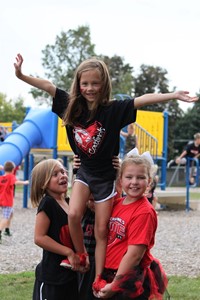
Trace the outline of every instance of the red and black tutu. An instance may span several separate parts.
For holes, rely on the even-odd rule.
[[[112,290],[118,293],[111,299],[137,299],[162,300],[168,283],[167,277],[164,271],[160,262],[155,258],[148,267],[143,267],[139,265],[135,267],[127,273],[123,275],[118,276],[117,279],[115,277],[115,284]],[[109,269],[105,269],[102,275],[102,279],[106,280],[108,284],[111,283],[116,274],[116,270]]]

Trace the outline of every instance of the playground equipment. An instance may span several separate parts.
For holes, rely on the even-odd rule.
[[[157,194],[159,199],[159,203],[162,205],[172,209],[184,209],[185,207],[186,212],[188,212],[192,209],[199,209],[200,208],[199,201],[190,201],[190,192],[191,190],[199,185],[199,177],[200,173],[199,166],[199,160],[196,158],[187,158],[186,164],[185,169],[186,167],[185,178],[185,188],[183,189],[169,189],[166,191],[157,191]],[[195,162],[195,170],[196,168],[195,180],[193,184],[190,183],[191,171],[191,163]],[[176,169],[177,170],[179,170],[179,164]]]
[[[137,113],[137,123],[135,123],[135,134],[138,136],[139,152],[142,153],[146,151],[150,151],[155,163],[160,164],[161,169],[161,173],[160,180],[158,184],[163,191],[166,187],[166,177],[167,173],[166,172],[167,156],[168,120],[168,115],[167,111],[161,112],[153,112],[138,110]],[[121,137],[120,142],[120,151],[122,158],[124,153],[124,144],[125,142],[123,137]]]
[[[43,109],[41,110],[37,109],[31,109],[25,118],[23,123],[18,127],[10,134],[9,134],[5,140],[0,146],[0,164],[4,164],[4,162],[8,160],[12,160],[16,165],[20,165],[24,157],[29,154],[32,148],[39,148],[43,149],[48,148],[52,149],[56,152],[57,144],[57,117],[48,109]]]
[[[189,158],[188,156],[186,166],[186,211],[189,211],[190,209],[190,188],[193,188],[197,186],[199,182],[199,159],[195,158]],[[193,183],[191,186],[190,181],[190,164],[192,160],[192,162],[194,161],[196,165],[196,173],[194,185]]]
[[[5,141],[0,144],[0,164],[3,165],[8,160],[12,160],[17,166],[24,162],[24,180],[28,179],[33,166],[34,166],[34,155],[43,153],[44,157],[46,153],[56,159],[61,154],[65,159],[66,165],[68,156],[73,156],[70,146],[67,139],[65,127],[61,127],[61,120],[49,109],[38,109],[31,109],[27,110],[27,114],[22,124],[12,131],[5,140]],[[162,161],[161,170],[161,180],[160,185],[162,189],[165,189],[166,175],[167,147],[167,126],[168,115],[165,113],[138,111],[137,114],[137,128],[136,132],[139,137],[140,151],[143,152],[149,150],[157,163],[157,159]],[[24,206],[26,208],[28,193],[26,185],[24,188]]]
[[[52,113],[50,109],[30,109],[22,124],[18,127],[11,133],[7,137],[4,142],[0,144],[0,164],[3,165],[5,161],[12,160],[16,165],[20,165],[24,158],[24,178],[26,181],[29,177],[30,171],[28,161],[29,161],[28,157],[30,152],[32,148],[37,148],[44,149],[48,148],[53,150],[53,157],[57,157],[57,116]],[[28,187],[24,185],[24,195],[23,199],[24,207],[27,207]]]

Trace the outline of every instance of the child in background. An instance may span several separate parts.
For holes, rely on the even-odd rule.
[[[157,174],[158,169],[158,165],[154,164],[152,167],[152,180],[148,188],[147,189],[145,194],[148,200],[153,206],[156,210],[156,205],[158,201],[158,198],[155,191],[159,180],[159,178]]]
[[[186,165],[187,159],[188,158],[195,158],[199,160],[200,163],[200,134],[199,132],[195,134],[194,133],[194,137],[193,141],[187,143],[187,144],[184,148],[183,152],[174,160],[170,160],[167,165],[168,168],[173,167],[171,166]],[[196,165],[196,161],[192,160],[189,163],[190,167],[189,178],[189,182],[192,186],[195,183],[196,179],[197,172]]]
[[[0,205],[2,208],[3,219],[0,222],[0,244],[2,240],[2,231],[7,228],[6,235],[10,236],[10,225],[13,214],[14,195],[14,191],[15,185],[29,185],[29,180],[25,181],[17,180],[16,175],[15,177],[14,171],[16,167],[14,163],[11,161],[6,161],[3,167],[4,171],[4,175],[0,176]]]
[[[197,158],[200,162],[200,134],[199,132],[195,134],[194,133],[194,138],[193,142],[187,144],[184,151],[181,154],[176,160],[176,164],[180,164],[183,158],[184,160],[185,158],[185,164],[187,158]],[[190,184],[194,184],[195,182],[195,178],[197,173],[196,166],[196,162],[194,161],[190,161],[190,169],[189,180]]]
[[[80,254],[84,253],[83,233],[81,225],[81,221],[91,192],[95,200],[95,229],[96,247],[95,251],[96,263],[96,276],[101,273],[104,267],[108,228],[108,222],[111,214],[115,190],[116,171],[114,169],[112,163],[112,157],[119,154],[119,146],[120,130],[129,124],[135,122],[137,109],[143,106],[167,101],[173,99],[178,99],[187,102],[193,102],[198,100],[198,97],[190,97],[188,92],[182,91],[163,94],[147,94],[137,98],[120,101],[111,101],[111,81],[107,67],[104,62],[98,59],[94,58],[83,61],[77,68],[69,93],[63,91],[47,80],[32,77],[23,74],[21,68],[23,61],[22,55],[18,54],[16,59],[15,68],[15,73],[17,77],[25,82],[50,94],[53,98],[53,104],[52,111],[58,115],[62,120],[66,128],[70,145],[75,154],[78,154],[81,160],[81,166],[78,170],[71,194],[69,216],[69,224],[70,232],[76,252]],[[67,258],[62,264],[69,266],[69,261]],[[72,265],[73,269],[77,266]]]
[[[133,124],[129,124],[127,127],[127,132],[126,132],[122,130],[121,129],[120,133],[124,138],[125,136],[125,154],[126,154],[132,149],[136,147],[137,149],[138,147],[138,138],[136,134],[134,132],[134,126]]]
[[[165,291],[167,283],[167,278],[159,261],[153,257],[150,251],[154,245],[157,226],[157,216],[155,210],[144,195],[147,188],[151,181],[151,168],[152,160],[150,156],[146,154],[127,156],[122,163],[119,176],[122,187],[126,194],[125,197],[117,199],[114,203],[113,211],[110,219],[109,226],[108,244],[107,246],[105,267],[102,275],[99,279],[97,289],[94,284],[94,288],[99,298],[108,298],[113,300],[132,299],[144,300],[153,299],[163,299],[163,295]]]
[[[79,264],[79,257],[75,254],[73,245],[70,237],[68,223],[68,214],[69,208],[68,203],[69,199],[65,197],[68,189],[68,177],[67,172],[62,163],[55,159],[48,159],[42,161],[35,166],[32,171],[31,182],[31,202],[34,207],[38,207],[36,216],[34,240],[36,244],[43,249],[42,261],[37,265],[35,275],[36,276],[33,294],[33,300],[43,299],[54,300],[61,300],[65,299],[72,300],[78,300],[78,284],[77,273],[72,270],[60,267],[61,261],[67,256],[71,264],[76,266],[76,269],[82,270]]]
[[[95,214],[95,209],[94,200],[92,196],[91,194],[91,196],[87,203],[87,207],[83,217],[82,222],[81,222],[84,235],[84,243],[86,250],[88,254],[90,264],[90,268],[88,272],[82,273],[79,274],[79,289],[80,299],[83,300],[93,300],[94,298],[92,287],[93,281],[94,283],[95,273],[95,251],[96,243],[94,234]]]
[[[13,212],[12,212],[9,219],[8,220],[6,229],[5,227],[4,235],[8,236],[12,236],[11,232],[10,231],[10,227],[13,216]],[[16,177],[17,175],[17,171],[21,168],[20,166],[16,166],[13,171],[13,173]],[[0,174],[1,175],[3,175],[4,171],[4,168],[1,164],[0,166],[0,173],[2,170],[2,174]],[[14,196],[15,198],[15,194],[16,186],[14,183]]]

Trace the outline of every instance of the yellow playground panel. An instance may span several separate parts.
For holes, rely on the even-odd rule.
[[[163,146],[163,138],[164,124],[164,120],[163,113],[161,112],[154,112],[138,110],[137,115],[137,124],[138,124],[143,128],[150,134],[155,138],[158,140],[158,150],[157,154],[158,156],[162,156]],[[57,141],[58,151],[71,151],[71,149],[67,138],[66,131],[65,127],[62,126],[62,122],[60,118],[58,121],[58,136]]]
[[[9,131],[7,132],[12,132],[12,122],[0,122],[0,125],[6,127],[6,129]]]
[[[57,150],[60,151],[72,151],[70,146],[69,143],[66,132],[66,128],[63,126],[62,125],[62,121],[59,117],[58,119],[58,127],[57,144]]]
[[[158,112],[146,111],[138,110],[137,114],[137,118],[136,122],[150,134],[155,138],[157,139],[158,143],[157,155],[162,157],[163,147],[164,127],[164,117],[162,112]]]

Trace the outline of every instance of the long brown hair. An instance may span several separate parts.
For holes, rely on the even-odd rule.
[[[107,105],[110,100],[112,90],[110,76],[106,64],[102,61],[96,58],[93,58],[86,60],[81,63],[76,70],[74,78],[71,87],[69,95],[69,102],[68,107],[63,117],[63,125],[67,125],[67,124],[72,126],[76,124],[78,119],[87,107],[86,100],[82,96],[80,90],[80,80],[82,73],[91,70],[95,69],[99,70],[101,77],[102,83],[101,94],[102,94],[99,101],[94,103],[94,105],[90,115],[89,119],[92,119],[97,109],[100,105]]]

